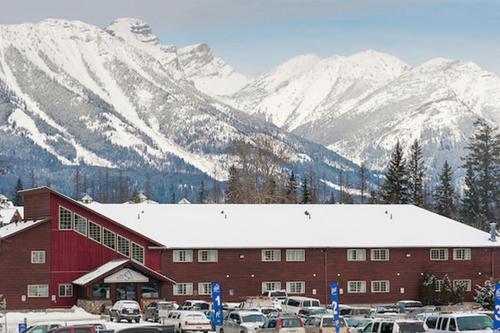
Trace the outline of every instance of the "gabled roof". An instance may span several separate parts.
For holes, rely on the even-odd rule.
[[[14,207],[2,208],[0,206],[0,220],[2,220],[4,224],[7,224],[11,222],[16,214],[17,212],[20,216],[22,220],[23,217],[24,207],[20,207],[12,206]]]
[[[171,204],[149,205],[145,204],[129,205],[94,203],[86,206],[171,248],[342,248],[367,248],[456,247],[498,247],[499,243],[489,241],[489,234],[464,224],[412,205],[284,205],[280,204],[258,205],[206,204],[175,205]]]
[[[142,265],[136,263],[131,260],[127,259],[116,259],[108,262],[104,264],[92,271],[84,275],[73,281],[73,285],[74,284],[82,286],[86,286],[97,280],[101,279],[118,271],[124,267],[128,266],[132,267],[137,270],[140,271],[146,275],[151,276],[161,281],[167,281],[175,284],[175,281],[149,268]]]
[[[49,193],[64,199],[81,208],[85,210],[89,210],[89,205],[84,204],[71,198],[48,187],[44,186],[45,187],[39,187],[37,188],[18,191],[18,193],[24,196],[27,195],[35,195],[45,193]],[[142,234],[136,230],[128,228],[125,224],[120,223],[114,220],[108,216],[104,215],[97,211],[92,211],[97,215],[103,219],[122,228],[127,230],[132,233],[152,243],[157,246],[164,246],[162,244],[144,234]],[[123,205],[125,207],[127,206]]]

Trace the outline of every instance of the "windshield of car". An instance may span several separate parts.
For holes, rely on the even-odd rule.
[[[264,315],[260,314],[248,314],[250,315],[246,315],[242,316],[242,322],[249,323],[256,322],[260,322],[264,323],[266,321],[266,317]]]
[[[46,325],[42,325],[44,326],[35,326],[28,328],[29,329],[24,332],[26,333],[47,333],[48,331],[48,326]]]
[[[423,304],[420,302],[403,302],[402,305],[403,307],[414,308],[419,307],[423,307]]]
[[[123,302],[122,305],[124,307],[136,309],[139,309],[139,305],[137,303],[133,302]]]
[[[332,317],[324,317],[323,319],[322,326],[325,327],[334,327],[334,322]]]
[[[423,322],[399,322],[398,324],[400,333],[417,333],[426,332]]]
[[[477,315],[472,315],[470,316],[462,316],[457,318],[457,323],[459,331],[470,331],[477,330],[490,329],[493,327],[491,317],[484,315],[479,316]]]
[[[283,318],[281,321],[281,326],[282,328],[286,328],[301,327],[302,325],[302,323],[300,319],[298,318]]]
[[[191,320],[201,320],[205,319],[204,316],[205,315],[199,314],[187,314],[185,318]]]
[[[346,321],[349,327],[353,327],[355,328],[359,327],[363,327],[371,320],[364,319],[360,319],[346,318]]]
[[[285,292],[283,291],[274,291],[270,293],[270,296],[273,297],[281,297],[279,298],[285,297],[287,296]]]

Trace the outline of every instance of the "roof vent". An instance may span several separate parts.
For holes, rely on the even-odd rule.
[[[489,240],[493,242],[496,242],[497,231],[496,228],[496,223],[490,223],[490,236]]]
[[[81,201],[85,204],[91,204],[93,202],[93,198],[87,194],[86,194],[82,197]]]
[[[303,213],[307,216],[308,216],[309,219],[311,219],[311,215],[307,210]]]

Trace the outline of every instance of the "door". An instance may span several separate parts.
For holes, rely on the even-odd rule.
[[[135,284],[129,283],[118,283],[116,286],[116,296],[117,300],[131,300],[138,301],[136,288]]]

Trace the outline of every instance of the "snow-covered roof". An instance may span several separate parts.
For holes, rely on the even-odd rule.
[[[83,286],[91,282],[105,274],[110,272],[124,264],[130,260],[126,259],[115,259],[117,260],[112,260],[106,263],[94,270],[84,275],[73,281],[73,284],[79,285]]]
[[[38,224],[42,223],[46,221],[46,219],[41,219],[37,220],[31,220],[15,223],[11,223],[4,226],[0,228],[0,238],[4,238],[9,236],[13,234],[24,230],[32,227]]]
[[[73,284],[84,286],[99,278],[100,278],[129,263],[137,268],[141,271],[146,272],[166,281],[169,281],[173,283],[177,283],[175,281],[147,267],[133,262],[129,259],[114,259],[100,266],[94,270],[84,275],[73,281]]]
[[[24,211],[24,207],[20,206],[18,207],[0,208],[0,221],[3,221],[4,225],[10,223],[13,219],[13,218],[17,211],[20,215],[22,220]]]
[[[184,198],[182,198],[179,202],[178,200],[178,204],[191,204],[191,203],[188,199]]]
[[[164,204],[152,205],[142,204],[130,205],[94,203],[86,206],[148,237],[169,248],[315,248],[330,247],[334,248],[413,247],[498,247],[498,243],[489,241],[489,234],[464,224],[412,205],[254,205],[208,204],[174,205]]]

